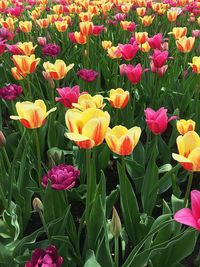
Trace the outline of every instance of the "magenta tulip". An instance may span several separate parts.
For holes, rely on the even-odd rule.
[[[137,52],[139,49],[138,45],[135,43],[131,44],[126,44],[122,45],[122,44],[119,45],[119,49],[122,55],[122,57],[123,59],[128,61],[132,60],[135,56]]]
[[[60,96],[55,98],[56,102],[59,102],[63,104],[65,108],[66,107],[70,108],[74,107],[71,105],[78,102],[78,98],[80,95],[80,88],[77,84],[76,86],[70,87],[57,88],[56,90],[57,90]]]
[[[200,231],[200,191],[196,190],[192,190],[191,193],[191,209],[187,208],[184,208],[175,213],[174,218],[174,220],[185,225],[192,227]]]
[[[151,48],[154,49],[161,49],[162,47],[161,48],[162,40],[162,35],[163,34],[159,33],[150,38],[148,38],[148,42]]]
[[[153,55],[149,58],[151,58],[154,64],[154,65],[156,68],[160,68],[165,65],[166,62],[168,57],[168,52],[166,51],[161,51],[157,49],[155,49]]]
[[[126,75],[130,82],[134,84],[136,84],[140,82],[143,70],[142,69],[141,64],[137,64],[134,68],[134,66],[130,64],[129,65],[123,64],[120,67],[120,74],[122,75]]]

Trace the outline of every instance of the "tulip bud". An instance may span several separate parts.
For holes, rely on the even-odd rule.
[[[2,131],[0,131],[0,148],[5,146],[6,144],[6,140],[4,135]]]
[[[33,199],[32,206],[33,204],[33,209],[37,212],[39,212],[37,213],[43,212],[43,205],[40,199],[36,197]]]
[[[118,214],[115,208],[113,206],[113,211],[110,227],[111,233],[112,233],[114,237],[118,237],[120,235],[121,229],[121,222]]]

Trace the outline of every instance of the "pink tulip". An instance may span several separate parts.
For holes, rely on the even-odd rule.
[[[136,26],[137,25],[133,22],[131,22],[127,28],[127,29],[129,32],[133,32],[135,30]]]
[[[148,42],[151,48],[154,49],[160,49],[161,51],[162,46],[161,48],[162,38],[163,38],[161,33],[159,33],[150,38],[148,38]]]
[[[166,130],[168,123],[169,122],[177,118],[177,116],[173,116],[168,119],[167,114],[167,109],[166,109],[163,107],[162,106],[159,110],[155,111],[153,109],[149,108],[148,108],[143,112],[145,112],[146,120],[147,125],[150,130],[151,131],[155,134],[157,135],[162,134]]]
[[[103,26],[105,25],[94,25],[93,28],[93,34],[96,36],[100,35],[100,33],[104,30],[105,32],[106,28]]]
[[[150,64],[151,70],[153,73],[157,73],[158,75],[158,76],[162,77],[164,75],[168,68],[168,65],[163,65],[162,67],[158,68],[156,68],[153,61],[151,61]]]
[[[48,43],[47,42],[46,37],[38,37],[37,40],[39,44],[39,45],[44,46]]]
[[[157,49],[155,49],[153,55],[150,57],[153,61],[154,65],[156,68],[160,68],[164,65],[165,65],[166,62],[168,57],[168,52],[166,51],[161,51]]]
[[[140,82],[143,70],[142,72],[142,69],[141,64],[137,64],[135,67],[132,65],[131,64],[127,65],[124,64],[120,66],[120,74],[122,75],[126,75],[130,82],[134,84],[136,84]]]
[[[75,40],[74,32],[69,32],[69,36],[68,34],[70,40],[73,44],[77,43],[76,38]]]
[[[123,59],[128,61],[132,60],[135,56],[137,52],[139,49],[138,45],[135,43],[133,44],[126,44],[122,45],[122,44],[119,45],[119,49],[122,55],[122,57]]]
[[[72,108],[72,104],[78,102],[78,98],[80,95],[80,88],[78,85],[71,88],[72,87],[69,87],[58,88],[55,90],[57,90],[60,96],[55,98],[56,102],[61,102],[64,106],[65,107]]]
[[[194,30],[192,30],[192,37],[200,37],[200,30],[198,29]]]
[[[2,42],[1,40],[0,45],[0,55],[1,55],[5,52],[6,46],[6,45],[3,40]]]
[[[124,13],[117,13],[114,17],[116,21],[119,21],[117,22],[121,21],[125,20],[125,19],[127,15]]]
[[[9,52],[13,55],[20,55],[21,53],[20,49],[18,48],[16,44],[10,45],[7,44],[6,46],[8,50],[8,52]]]
[[[185,225],[190,226],[198,230],[200,230],[200,191],[196,190],[192,190],[191,193],[191,209],[187,208],[184,208],[175,213],[174,218],[174,220]]]

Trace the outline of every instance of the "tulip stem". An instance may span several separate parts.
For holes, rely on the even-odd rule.
[[[89,68],[89,61],[90,51],[89,50],[90,46],[90,42],[88,41],[90,41],[90,37],[88,36],[87,35],[86,48],[86,52],[87,64],[87,68]]]
[[[42,173],[41,162],[41,155],[40,146],[38,133],[38,129],[36,129],[34,130],[35,136],[36,149],[37,157],[37,163],[38,171],[37,169],[38,173],[38,178],[39,188],[41,188],[42,190],[41,183],[41,177]]]
[[[119,250],[119,242],[118,237],[117,235],[114,239],[115,247],[115,267],[118,267],[119,265],[119,252],[118,254]]]
[[[5,160],[8,168],[9,170],[11,167],[11,166],[6,150],[4,146],[2,149]]]
[[[43,212],[41,211],[39,211],[39,215],[42,223],[44,227],[44,229],[46,233],[49,243],[51,244],[51,240],[47,225],[46,224],[43,214]]]
[[[90,161],[91,157],[91,150],[89,149],[87,149],[86,154],[86,162],[87,178],[87,186],[86,203],[86,223],[87,223],[89,219],[89,215],[91,199],[91,181],[92,183],[91,178],[91,165]]]
[[[184,199],[184,207],[188,206],[187,205],[187,203],[188,199],[192,184],[193,178],[193,172],[190,172],[189,177],[189,178],[186,191]]]

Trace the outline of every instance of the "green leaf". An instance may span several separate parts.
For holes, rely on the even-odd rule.
[[[94,251],[90,250],[89,250],[88,254],[88,258],[84,265],[84,267],[100,267],[102,266],[98,263],[94,254]]]

